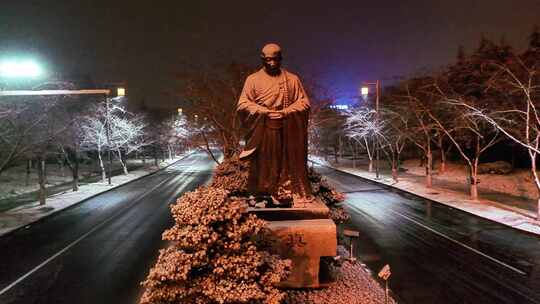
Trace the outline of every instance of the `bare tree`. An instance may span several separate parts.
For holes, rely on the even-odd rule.
[[[362,107],[351,110],[347,115],[345,127],[345,135],[363,146],[367,153],[369,160],[369,172],[373,172],[373,167],[374,143],[377,138],[382,138],[383,121],[375,119],[376,114],[374,109],[366,107]]]
[[[83,150],[90,151],[96,151],[99,165],[103,183],[106,179],[106,173],[103,161],[102,154],[109,148],[107,144],[106,128],[106,124],[105,120],[98,116],[93,116],[89,115],[82,121],[81,125],[81,129],[83,133],[83,140],[81,146]]]
[[[144,117],[140,115],[136,116],[126,112],[123,112],[121,116],[112,112],[109,117],[110,129],[112,134],[111,139],[111,148],[115,153],[123,169],[124,174],[128,174],[128,170],[122,156],[125,154],[127,156],[133,152],[140,150],[143,147],[151,143],[144,138],[144,131],[146,126]]]
[[[402,84],[401,93],[394,96],[395,100],[403,102],[406,105],[412,117],[408,123],[408,128],[404,134],[406,138],[421,150],[426,161],[424,162],[426,181],[426,187],[430,188],[433,184],[433,155],[432,144],[436,135],[436,126],[428,115],[428,110],[432,105],[432,98],[425,94],[424,89],[429,80],[428,76],[427,77],[416,78]]]
[[[398,182],[398,176],[401,160],[401,154],[406,146],[408,134],[407,133],[409,128],[408,123],[409,118],[408,115],[391,111],[387,109],[382,109],[380,117],[381,117],[383,130],[381,138],[381,148],[389,160],[391,167],[392,176],[395,182]]]
[[[115,154],[123,169],[124,174],[128,174],[128,169],[123,157],[151,143],[144,135],[146,127],[145,118],[140,115],[134,115],[126,111],[124,107],[120,104],[111,104],[106,107],[102,105],[96,105],[93,109],[88,111],[88,115],[82,119],[80,126],[82,133],[82,141],[81,146],[84,150],[91,151],[96,151],[103,181],[106,179],[105,167],[102,156],[104,152],[109,152]]]
[[[254,70],[244,65],[234,63],[224,67],[220,66],[210,70],[202,70],[187,72],[178,76],[181,86],[180,90],[176,93],[185,100],[183,108],[188,116],[191,125],[198,129],[199,140],[210,155],[216,160],[211,148],[212,143],[218,144],[225,158],[230,157],[240,150],[240,140],[243,131],[236,113],[236,107],[246,76]]]
[[[540,68],[539,60],[528,61],[524,61],[520,58],[513,58],[513,64],[506,64],[494,62],[490,64],[497,69],[490,80],[490,88],[496,91],[500,96],[506,100],[504,108],[495,111],[475,105],[463,104],[460,105],[470,111],[470,115],[483,120],[495,128],[505,136],[525,149],[528,153],[531,164],[530,170],[539,195],[537,202],[537,219],[540,219],[540,179],[537,170],[537,157],[540,152]]]
[[[460,95],[455,93],[451,94],[443,91],[439,85],[435,83],[435,89],[440,94],[441,102],[438,107],[448,113],[452,113],[452,119],[443,120],[431,111],[427,111],[429,116],[446,135],[453,144],[468,167],[468,179],[471,199],[478,200],[478,166],[481,155],[488,149],[501,140],[498,129],[494,127],[470,111],[470,107],[475,107],[476,102],[473,98]]]
[[[32,147],[30,138],[32,133],[46,118],[46,111],[35,111],[30,103],[20,97],[15,100],[11,100],[8,104],[3,104],[0,110],[2,114],[2,119],[0,119],[0,174],[12,165],[16,161],[20,159],[26,155],[31,151]]]

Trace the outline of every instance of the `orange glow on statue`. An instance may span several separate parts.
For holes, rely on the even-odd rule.
[[[299,77],[281,67],[282,57],[281,48],[276,44],[268,44],[261,50],[261,59],[263,68],[247,77],[243,90],[238,102],[237,109],[240,118],[243,124],[248,130],[245,147],[239,158],[250,160],[250,170],[248,180],[248,191],[252,194],[258,196],[265,196],[269,195],[281,203],[305,201],[311,197],[311,188],[307,176],[307,129],[309,116],[310,104]]]

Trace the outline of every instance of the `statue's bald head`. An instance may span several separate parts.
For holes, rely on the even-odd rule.
[[[268,43],[270,44],[266,44],[262,49],[261,54],[262,57],[277,57],[277,56],[281,57],[281,47],[278,45],[274,43]]]
[[[279,75],[281,71],[280,66],[281,68],[281,59],[282,61],[281,49],[279,45],[271,43],[264,46],[261,51],[261,59],[266,72],[270,75]]]

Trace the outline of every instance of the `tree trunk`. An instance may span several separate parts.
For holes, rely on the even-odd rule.
[[[73,176],[72,183],[72,190],[75,192],[79,190],[79,157],[77,152],[76,152],[73,166],[72,171],[72,178]]]
[[[426,165],[426,187],[431,188],[432,186],[432,165],[433,159],[431,150],[428,144],[428,151],[426,155],[426,160],[427,158]]]
[[[480,139],[477,135],[476,145],[476,149],[475,156],[472,162],[469,167],[470,173],[470,179],[471,183],[470,194],[472,200],[477,200],[478,198],[478,168],[480,153]]]
[[[370,158],[369,160],[368,171],[369,172],[373,172],[373,159]]]
[[[172,148],[170,144],[168,144],[168,149],[169,159],[171,160],[173,159],[172,152]]]
[[[536,219],[539,220],[540,220],[540,197],[537,201],[537,214]]]
[[[478,188],[477,184],[471,184],[470,187],[470,194],[471,200],[478,200]]]
[[[393,180],[397,183],[398,181],[398,172],[397,163],[395,159],[392,159],[391,165],[392,165],[391,171]]]
[[[446,170],[446,157],[445,150],[443,144],[443,138],[439,132],[438,134],[438,146],[440,150],[441,156],[441,164],[439,169],[439,173],[444,173]]]
[[[477,162],[476,162],[471,166],[469,166],[469,170],[470,190],[470,199],[473,200],[477,200],[478,198],[478,188],[477,169]]]
[[[352,165],[355,170],[356,167],[356,150],[354,144],[355,143],[351,143],[352,160]]]
[[[60,158],[58,161],[59,168],[62,178],[66,177],[65,176],[65,170],[63,161]]]
[[[30,184],[30,177],[32,164],[32,160],[28,158],[26,168],[26,173],[25,182],[26,186],[29,186]]]
[[[441,149],[441,164],[439,172],[442,173],[446,172],[446,154],[444,149],[442,147]]]
[[[210,146],[209,147],[209,142],[203,130],[201,133],[201,134],[205,143],[205,148],[207,152],[218,166],[220,164],[219,162],[213,153]]]
[[[126,164],[122,158],[122,154],[120,150],[118,148],[117,151],[119,162],[120,162],[123,169],[124,175],[128,175],[129,172],[128,171]]]
[[[106,175],[105,168],[104,166],[102,157],[100,151],[98,151],[98,162],[101,172],[102,178],[102,182],[105,182],[106,180]]]
[[[531,171],[539,196],[538,200],[537,201],[537,212],[536,219],[540,221],[540,179],[538,175],[536,167],[537,167],[536,160],[536,155],[537,154],[530,150],[528,150],[531,162]]]
[[[341,136],[339,136],[338,139],[338,145],[339,157],[342,158],[343,158],[343,144]]]
[[[47,194],[46,187],[45,166],[45,161],[41,156],[39,157],[38,158],[38,171],[37,169],[38,174],[39,194],[39,204],[41,205],[45,205],[46,203],[46,198]]]

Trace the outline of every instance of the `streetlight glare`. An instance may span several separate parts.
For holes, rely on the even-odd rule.
[[[367,87],[361,87],[361,95],[364,96],[368,95],[369,93],[369,88]]]
[[[0,77],[8,77],[12,78],[23,77],[36,77],[40,76],[43,72],[40,66],[34,62],[30,60],[24,61],[8,61],[0,62]]]

